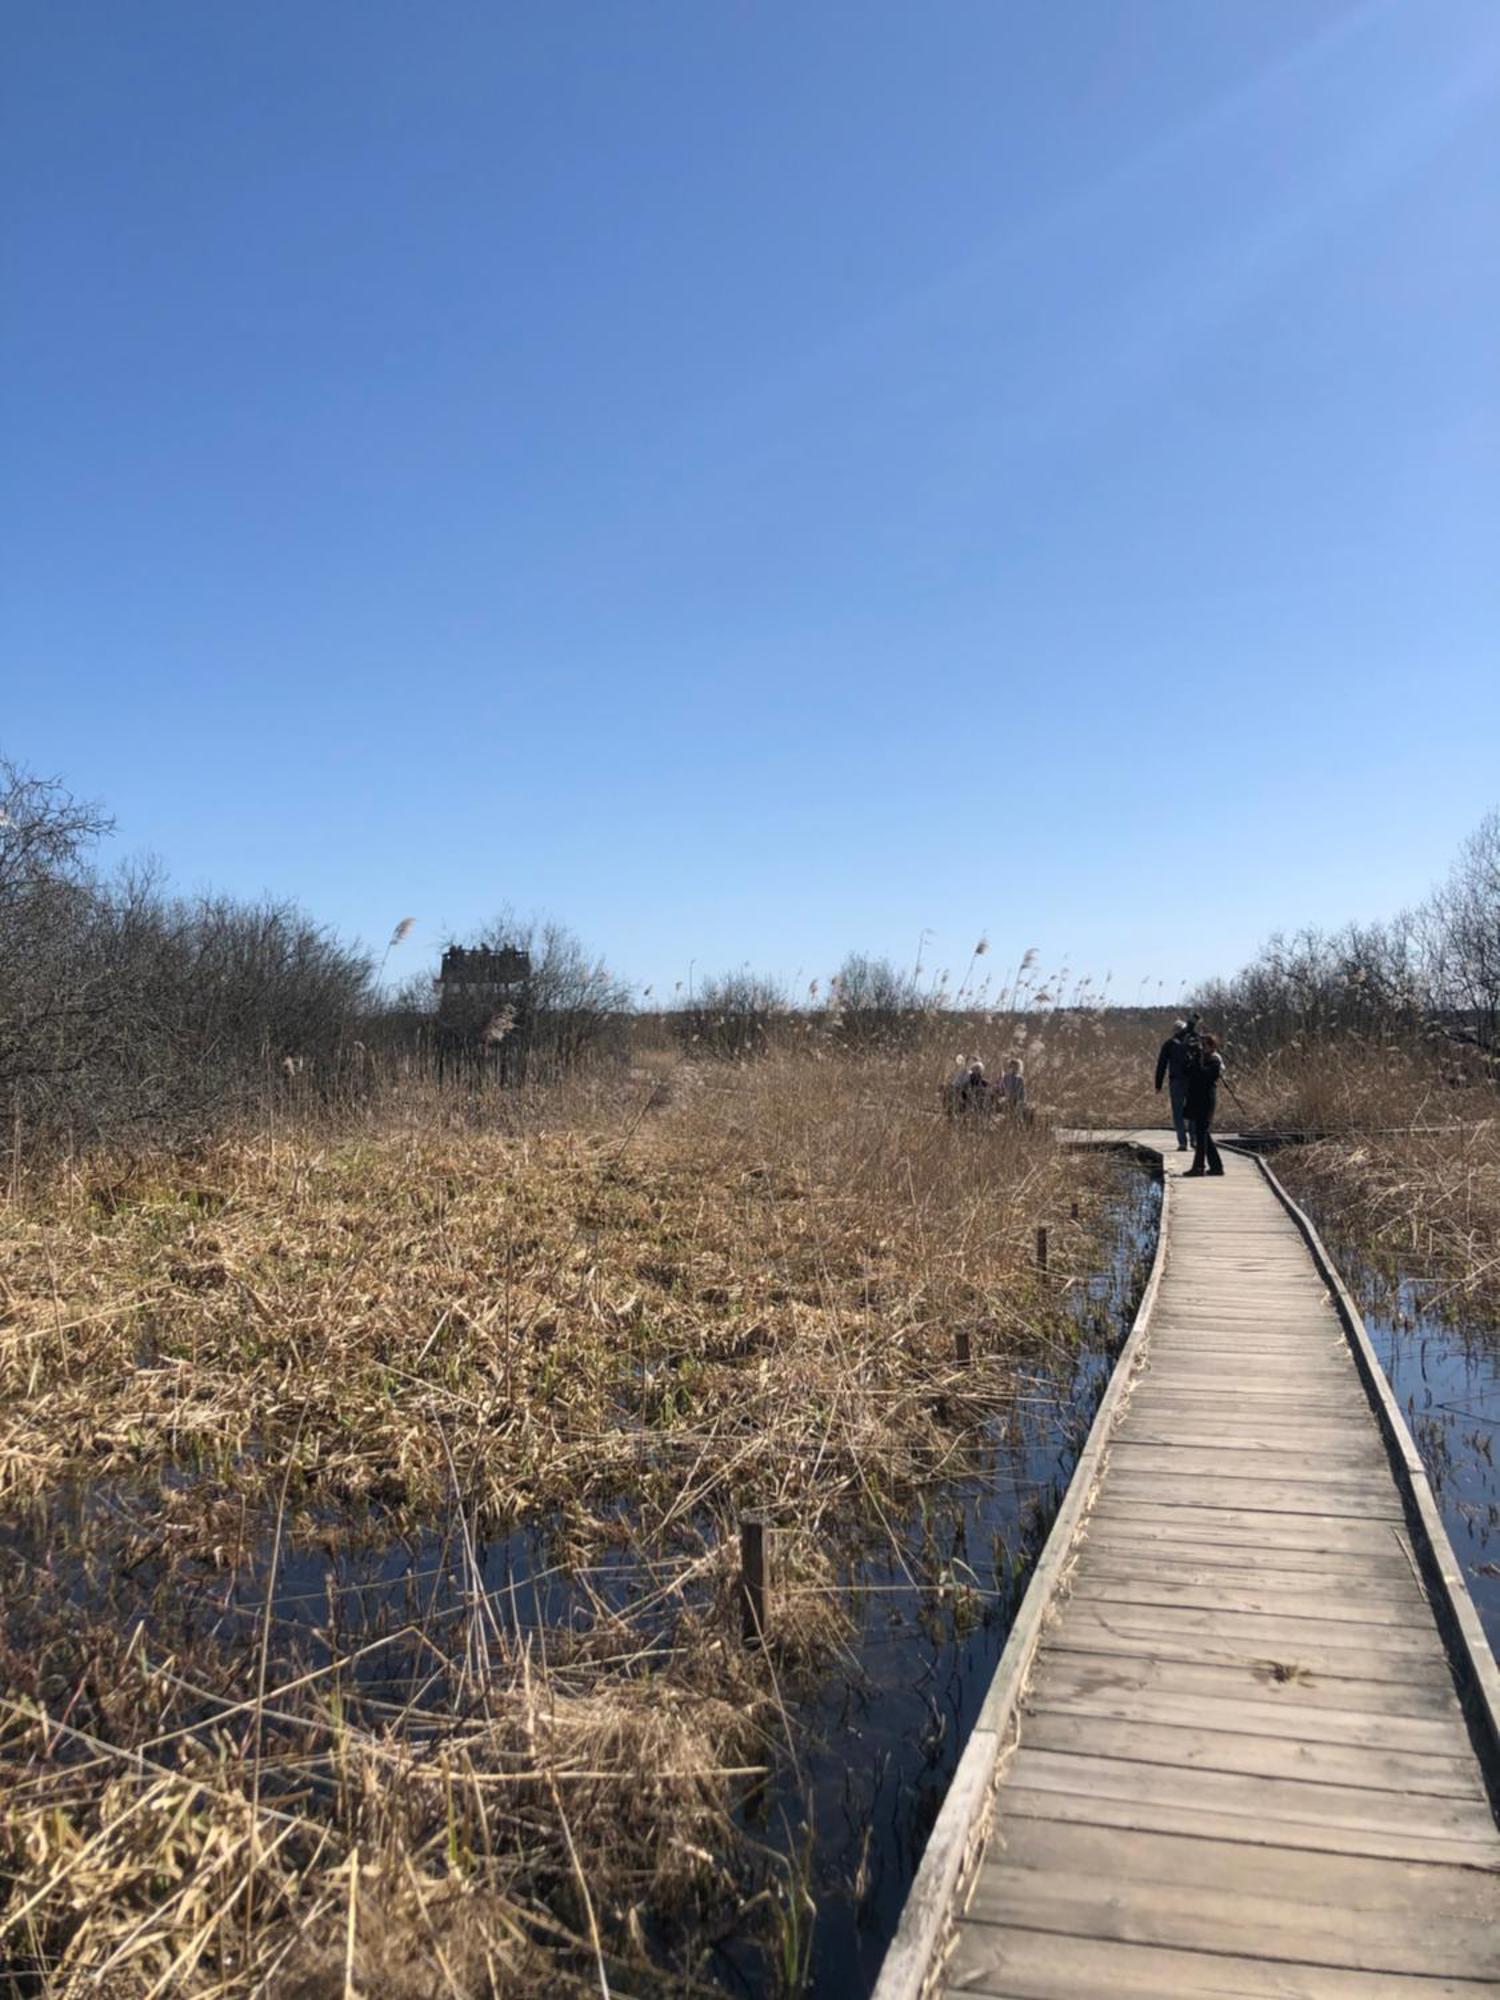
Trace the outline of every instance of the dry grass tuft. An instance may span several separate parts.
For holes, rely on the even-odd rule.
[[[1391,1282],[1400,1274],[1435,1281],[1424,1302],[1459,1318],[1500,1309],[1500,1121],[1489,1119],[1440,1132],[1388,1133],[1356,1139],[1331,1139],[1278,1154],[1275,1166],[1295,1195],[1313,1201],[1319,1214],[1334,1223],[1344,1240],[1357,1246],[1373,1271]]]

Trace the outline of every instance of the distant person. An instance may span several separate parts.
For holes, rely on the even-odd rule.
[[[992,1087],[986,1075],[983,1062],[977,1058],[970,1064],[966,1086],[966,1107],[972,1110],[982,1111],[990,1108],[993,1102]]]
[[[1001,1101],[1007,1111],[1018,1117],[1024,1114],[1026,1107],[1026,1088],[1023,1066],[1020,1058],[1013,1056],[1006,1061],[997,1087]]]
[[[1188,1073],[1186,1114],[1195,1132],[1195,1157],[1186,1177],[1224,1174],[1222,1159],[1212,1139],[1212,1127],[1216,1113],[1217,1088],[1224,1071],[1224,1063],[1216,1037],[1204,1034]]]
[[[941,1087],[940,1093],[945,1113],[951,1118],[961,1109],[968,1078],[968,1059],[960,1053],[954,1060],[954,1067]]]
[[[1159,1094],[1165,1080],[1168,1084],[1172,1119],[1179,1151],[1188,1150],[1190,1137],[1190,1114],[1188,1110],[1188,1077],[1190,1068],[1199,1053],[1198,1016],[1193,1014],[1175,1023],[1173,1032],[1161,1046],[1156,1067],[1155,1088]]]

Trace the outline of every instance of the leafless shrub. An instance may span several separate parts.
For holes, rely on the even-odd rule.
[[[680,1039],[698,1054],[736,1060],[764,1056],[772,1046],[778,1025],[792,1019],[788,995],[780,982],[745,968],[705,979],[689,1004],[674,1016],[674,1027]]]
[[[851,952],[829,985],[830,1029],[847,1047],[911,1048],[920,1040],[932,1009],[915,973],[898,969],[889,959]]]

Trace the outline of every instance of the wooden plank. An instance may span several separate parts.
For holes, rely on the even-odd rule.
[[[1230,1289],[1221,1294],[1183,1295],[1174,1283],[1163,1304],[1161,1325],[1167,1333],[1211,1323],[1235,1331],[1305,1332],[1311,1339],[1325,1339],[1334,1323],[1325,1291],[1283,1284],[1264,1273],[1228,1273]]]
[[[1165,1505],[1147,1497],[1125,1500],[1112,1479],[1096,1500],[1089,1516],[1089,1535],[1108,1533],[1146,1539],[1207,1541],[1226,1547],[1300,1548],[1313,1551],[1387,1554],[1405,1532],[1405,1520],[1302,1514],[1183,1501]]]
[[[1355,1602],[1389,1603],[1431,1624],[1422,1590],[1399,1555],[1350,1559],[1349,1566],[1334,1566],[1332,1559],[1307,1558],[1303,1567],[1296,1567],[1297,1552],[1287,1552],[1287,1561],[1278,1561],[1274,1551],[1194,1549],[1181,1553],[1188,1545],[1137,1545],[1114,1549],[1085,1538],[1074,1566],[1074,1577],[1149,1582],[1158,1579],[1178,1584],[1253,1588],[1279,1592],[1321,1592],[1329,1615],[1336,1615],[1332,1600],[1346,1596]]]
[[[1179,1344],[1210,1334],[1221,1339],[1274,1340],[1285,1344],[1302,1343],[1310,1354],[1334,1354],[1347,1366],[1350,1361],[1347,1346],[1339,1341],[1340,1330],[1325,1297],[1278,1297],[1264,1280],[1251,1277],[1237,1281],[1257,1296],[1256,1308],[1243,1312],[1231,1304],[1207,1301],[1187,1302],[1171,1296],[1159,1323],[1153,1327],[1153,1348],[1157,1331],[1169,1343]]]
[[[1009,1779],[1000,1798],[1006,1826],[1019,1816],[1288,1849],[1310,1854],[1359,1855],[1464,1867],[1497,1880],[1493,1845],[1470,1837],[1421,1834],[1405,1829],[1370,1826],[1340,1826],[1190,1804],[1182,1799],[1150,1799],[1136,1792],[1128,1798],[1091,1790],[1088,1794],[1025,1786]]]
[[[1298,1576],[1320,1578],[1330,1590],[1359,1590],[1366,1578],[1406,1577],[1420,1593],[1411,1561],[1391,1537],[1388,1547],[1331,1551],[1295,1546],[1274,1547],[1253,1541],[1237,1542],[1170,1538],[1153,1531],[1140,1533],[1096,1519],[1081,1545],[1080,1564],[1090,1562],[1166,1574],[1212,1571],[1225,1574],[1264,1574],[1289,1580]]]
[[[1196,1248],[1183,1238],[1177,1242],[1178,1262],[1175,1272],[1169,1264],[1170,1285],[1161,1309],[1165,1318],[1203,1310],[1221,1310],[1244,1318],[1266,1318],[1278,1311],[1298,1311],[1308,1317],[1329,1303],[1327,1288],[1319,1282],[1300,1242],[1290,1256],[1301,1259],[1300,1265],[1288,1263],[1285,1242],[1275,1247],[1265,1246],[1241,1256],[1234,1245],[1238,1229],[1216,1244],[1200,1243]],[[1202,1265],[1206,1257],[1222,1260],[1223,1270],[1211,1279],[1193,1273],[1192,1265]]]
[[[1359,1856],[1322,1855],[1313,1866],[1305,1852],[1232,1840],[1205,1840],[1169,1834],[1146,1833],[1019,1816],[1000,1829],[992,1852],[998,1865],[1048,1869],[1073,1877],[1170,1884],[1213,1891],[1238,1890],[1295,1904],[1338,1907],[1367,1914],[1386,1910],[1429,1917],[1436,1924],[1452,1917],[1477,1921],[1494,1916],[1495,1879],[1471,1868]]]
[[[1179,1305],[1161,1327],[1163,1340],[1181,1346],[1211,1333],[1222,1339],[1270,1339],[1303,1345],[1309,1357],[1346,1367],[1350,1365],[1347,1348],[1337,1340],[1337,1326],[1320,1303],[1298,1306],[1268,1304],[1263,1310],[1243,1315],[1205,1304],[1184,1308]]]
[[[1285,1361],[1273,1356],[1217,1356],[1201,1353],[1174,1357],[1169,1370],[1145,1378],[1154,1383],[1169,1381],[1174,1387],[1207,1388],[1234,1399],[1263,1390],[1284,1393],[1289,1370]],[[1299,1364],[1297,1373],[1312,1395],[1349,1397],[1355,1388],[1343,1371],[1332,1364],[1304,1368]]]
[[[1346,1362],[1333,1353],[1316,1357],[1294,1347],[1283,1353],[1273,1346],[1248,1343],[1213,1343],[1193,1339],[1155,1356],[1152,1371],[1145,1379],[1152,1383],[1233,1389],[1236,1384],[1284,1392],[1291,1373],[1312,1392],[1348,1398],[1355,1389]]]
[[[1163,1309],[1162,1330],[1169,1334],[1210,1325],[1234,1332],[1278,1334],[1305,1333],[1312,1342],[1327,1339],[1332,1327],[1325,1296],[1291,1288],[1279,1289],[1266,1277],[1235,1277],[1237,1287],[1254,1295],[1254,1306],[1242,1306],[1232,1292],[1216,1297],[1182,1298],[1173,1292]]]
[[[1358,1386],[1350,1380],[1346,1362],[1332,1355],[1324,1359],[1310,1358],[1304,1345],[1266,1341],[1233,1341],[1196,1337],[1162,1349],[1155,1354],[1153,1372],[1147,1379],[1153,1384],[1224,1387],[1239,1379],[1248,1385],[1284,1390],[1292,1373],[1311,1390],[1352,1400]]]
[[[1347,1786],[1151,1763],[1120,1756],[1074,1754],[1030,1747],[1024,1736],[1007,1773],[1007,1786],[1098,1799],[1111,1799],[1242,1816],[1258,1822],[1313,1826],[1330,1833],[1371,1831],[1396,1836],[1473,1844],[1475,1857],[1500,1871],[1500,1846],[1487,1802]]]
[[[1165,1345],[1155,1352],[1152,1382],[1219,1384],[1237,1378],[1283,1389],[1293,1371],[1299,1380],[1349,1399],[1356,1393],[1356,1384],[1349,1379],[1348,1362],[1331,1352],[1322,1358],[1310,1354],[1306,1343],[1196,1336]]]
[[[1349,1422],[1291,1423],[1281,1419],[1250,1416],[1243,1413],[1178,1411],[1169,1416],[1133,1407],[1122,1424],[1116,1442],[1213,1451],[1295,1451],[1313,1454],[1322,1462],[1369,1464],[1388,1470],[1383,1448],[1373,1428]]]
[[[1234,1478],[1255,1481],[1262,1480],[1349,1492],[1360,1491],[1396,1499],[1388,1471],[1373,1446],[1360,1464],[1342,1464],[1310,1451],[1271,1449],[1229,1457],[1217,1447],[1201,1448],[1184,1443],[1161,1445],[1122,1434],[1110,1444],[1111,1465],[1128,1474],[1163,1473],[1174,1479]]]
[[[1348,1363],[1331,1345],[1326,1353],[1319,1354],[1305,1341],[1195,1334],[1164,1343],[1155,1352],[1153,1381],[1202,1379],[1216,1383],[1235,1376],[1285,1385],[1289,1373],[1349,1397],[1357,1387],[1348,1378]]]
[[[1122,1431],[1112,1448],[1184,1451],[1209,1455],[1217,1461],[1216,1470],[1226,1470],[1230,1476],[1284,1476],[1271,1470],[1274,1458],[1290,1454],[1311,1456],[1326,1467],[1390,1477],[1377,1441],[1356,1432],[1290,1433],[1262,1425],[1235,1427],[1225,1418],[1184,1419],[1172,1426],[1135,1417]]]
[[[1372,1427],[1352,1418],[1335,1403],[1316,1408],[1301,1400],[1295,1404],[1269,1399],[1213,1394],[1169,1394],[1143,1387],[1133,1399],[1127,1416],[1131,1429],[1168,1425],[1174,1427],[1240,1425],[1247,1435],[1287,1436],[1295,1440],[1306,1434],[1362,1440],[1373,1434]]]
[[[1288,1397],[1283,1387],[1263,1394],[1237,1393],[1222,1390],[1213,1384],[1202,1387],[1155,1385],[1143,1374],[1129,1406],[1131,1423],[1241,1421],[1248,1427],[1295,1434],[1299,1430],[1334,1430],[1357,1436],[1367,1435],[1375,1428],[1348,1407],[1348,1394],[1318,1400],[1310,1396]]]
[[[1217,1312],[1178,1316],[1155,1331],[1160,1338],[1153,1338],[1153,1360],[1160,1366],[1163,1355],[1195,1351],[1205,1343],[1224,1347],[1265,1345],[1350,1366],[1348,1354],[1337,1327],[1325,1316],[1305,1319],[1281,1311],[1272,1318],[1238,1319]]]
[[[1080,1602],[1096,1605],[1154,1606],[1317,1621],[1350,1627],[1344,1643],[1364,1643],[1363,1627],[1420,1633],[1422,1651],[1430,1650],[1431,1616],[1411,1582],[1381,1584],[1367,1577],[1357,1595],[1330,1595],[1328,1591],[1271,1585],[1262,1578],[1251,1581],[1185,1581],[1158,1574],[1152,1577],[1123,1577],[1082,1564],[1073,1573],[1072,1595]]]
[[[1242,1386],[1247,1389],[1270,1387],[1285,1389],[1289,1369],[1285,1357],[1266,1352],[1246,1351],[1215,1353],[1199,1348],[1186,1349],[1158,1362],[1149,1380],[1207,1386],[1235,1392]],[[1297,1378],[1317,1389],[1346,1396],[1355,1388],[1345,1364],[1337,1359],[1315,1360],[1301,1356],[1296,1367]]]
[[[1233,1395],[1212,1383],[1193,1387],[1141,1374],[1127,1409],[1129,1423],[1191,1420],[1212,1423],[1231,1422],[1277,1434],[1308,1432],[1380,1440],[1378,1429],[1364,1412],[1352,1405],[1347,1391],[1317,1402],[1307,1395],[1288,1395],[1285,1383],[1253,1398]]]
[[[1296,1290],[1315,1300],[1326,1296],[1326,1289],[1320,1284],[1299,1244],[1290,1250],[1286,1236],[1249,1241],[1245,1218],[1232,1231],[1222,1234],[1214,1247],[1216,1269],[1212,1280],[1201,1279],[1191,1271],[1194,1247],[1191,1228],[1177,1243],[1183,1260],[1164,1310],[1180,1307],[1183,1299],[1214,1289],[1217,1280],[1233,1280],[1230,1296],[1235,1304],[1252,1303],[1260,1288],[1246,1286],[1242,1280],[1248,1275],[1263,1283],[1268,1293],[1273,1285],[1287,1291]]]
[[[1486,1796],[1471,1755],[1404,1754],[1387,1748],[1370,1726],[1357,1744],[1337,1745],[1227,1730],[1215,1723],[1194,1725],[1179,1718],[1171,1722],[1124,1721],[1117,1717],[1081,1715],[1055,1708],[1034,1695],[1023,1722],[1021,1742],[1026,1749],[1058,1751],[1080,1756],[1118,1758],[1143,1763],[1379,1791],[1475,1801],[1488,1812]]]
[[[1342,1414],[1358,1416],[1361,1421],[1370,1422],[1370,1416],[1350,1394],[1351,1384],[1347,1376],[1331,1370],[1321,1386],[1303,1381],[1298,1373],[1284,1372],[1281,1379],[1258,1383],[1251,1393],[1264,1400],[1267,1406],[1279,1403],[1290,1408],[1330,1408]],[[1192,1396],[1238,1402],[1211,1374],[1208,1379],[1190,1382],[1181,1377],[1174,1363],[1155,1365],[1148,1359],[1141,1367],[1132,1396],[1135,1401],[1158,1395],[1171,1398]]]
[[[998,1924],[1068,1936],[1242,1955],[1249,1959],[1298,1962],[1356,1970],[1426,1976],[1435,1973],[1482,1975],[1500,1972],[1500,1950],[1494,1924],[1481,1917],[1435,1919],[1428,1912],[1322,1903],[1242,1888],[1122,1879],[1117,1859],[1104,1861],[1104,1873],[1092,1876],[1061,1875],[1048,1867],[1024,1867],[1007,1860],[982,1878],[966,1914],[978,1925]],[[984,1939],[962,1954],[961,1963],[972,1964],[984,1950]]]
[[[1282,1312],[1265,1325],[1235,1322],[1199,1312],[1190,1316],[1180,1316],[1161,1329],[1164,1348],[1158,1352],[1154,1340],[1150,1366],[1164,1365],[1162,1353],[1170,1350],[1174,1357],[1202,1338],[1214,1338],[1224,1343],[1236,1339],[1268,1338],[1296,1345],[1319,1363],[1342,1368],[1352,1367],[1347,1350],[1334,1339],[1334,1329],[1325,1313],[1307,1317]]]
[[[1190,1623],[1193,1613],[1106,1607],[1077,1603],[1049,1634],[1049,1642],[1063,1651],[1117,1653],[1204,1664],[1262,1664],[1272,1675],[1367,1679],[1450,1687],[1451,1673],[1446,1661],[1431,1649],[1378,1646],[1361,1636],[1356,1644],[1349,1635],[1371,1630],[1309,1620],[1242,1619],[1234,1632],[1212,1617],[1195,1628]]]
[[[1237,1290],[1216,1297],[1180,1298],[1174,1288],[1163,1307],[1160,1325],[1167,1332],[1208,1322],[1233,1328],[1271,1331],[1304,1330],[1316,1337],[1325,1337],[1329,1330],[1326,1293],[1283,1285],[1264,1272],[1235,1270],[1228,1274]],[[1248,1295],[1254,1303],[1246,1305],[1240,1295]]]
[[[1131,1652],[1106,1647],[1078,1648],[1060,1642],[1056,1627],[1039,1656],[1036,1686],[1051,1687],[1053,1675],[1072,1675],[1079,1686],[1128,1693],[1149,1688],[1243,1699],[1247,1702],[1273,1701],[1291,1712],[1352,1709],[1384,1717],[1438,1718],[1462,1733],[1461,1711],[1447,1673],[1419,1679],[1401,1670],[1393,1680],[1370,1675],[1319,1676],[1310,1672],[1283,1679],[1270,1661],[1169,1659],[1144,1648]]]
[[[1154,1680],[1123,1690],[1090,1684],[1086,1674],[1056,1672],[1057,1666],[1087,1666],[1090,1656],[1055,1656],[1032,1687],[1026,1716],[1045,1714],[1090,1715],[1125,1722],[1202,1728],[1230,1736],[1261,1736],[1362,1750],[1369,1747],[1472,1766],[1468,1742],[1455,1717],[1437,1714],[1418,1717],[1276,1699],[1270,1686],[1255,1691],[1265,1698],[1251,1698],[1240,1684],[1216,1694],[1190,1693]]]
[[[1294,1279],[1279,1283],[1263,1272],[1253,1282],[1253,1298],[1247,1302],[1244,1278],[1234,1274],[1223,1289],[1215,1290],[1174,1280],[1162,1307],[1162,1324],[1169,1325],[1178,1320],[1207,1315],[1247,1324],[1264,1324],[1293,1315],[1325,1332],[1329,1321],[1318,1314],[1327,1312],[1328,1293],[1314,1282],[1306,1283]]]
[[[1289,1391],[1285,1379],[1240,1392],[1227,1389],[1215,1380],[1191,1383],[1142,1369],[1131,1397],[1130,1413],[1214,1409],[1278,1422],[1291,1421],[1355,1423],[1371,1428],[1369,1417],[1351,1409],[1348,1385],[1337,1385],[1316,1395],[1307,1385],[1297,1392]]]
[[[1156,1334],[1168,1343],[1194,1338],[1210,1330],[1228,1338],[1274,1339],[1284,1344],[1303,1343],[1313,1352],[1326,1347],[1348,1361],[1347,1348],[1340,1343],[1338,1325],[1328,1312],[1325,1298],[1295,1303],[1273,1300],[1264,1281],[1250,1280],[1261,1301],[1254,1311],[1243,1312],[1221,1305],[1188,1305],[1178,1300],[1164,1310],[1161,1319],[1153,1329],[1153,1348],[1157,1348]]]
[[[1109,1496],[1119,1502],[1139,1501],[1155,1506],[1177,1505],[1198,1508],[1215,1505],[1234,1510],[1242,1508],[1330,1519],[1385,1520],[1398,1523],[1404,1518],[1394,1486],[1388,1481],[1333,1490],[1316,1480],[1289,1481],[1220,1474],[1188,1477],[1153,1471],[1134,1472],[1123,1466],[1111,1470]]]
[[[995,1925],[967,1925],[948,1977],[948,1994],[988,1996],[996,2000],[1172,2000],[1172,1996],[1192,1996],[1194,2000],[1469,2000],[1469,1996],[1495,1995],[1492,1983],[1451,1977],[1417,1978],[1405,1974],[1346,1969],[1082,1938],[1065,1939],[1048,1932]]]

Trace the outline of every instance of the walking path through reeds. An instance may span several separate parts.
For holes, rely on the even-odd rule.
[[[1104,2000],[1104,1996],[1270,1995],[1382,2000],[1493,1992],[1500,1977],[1500,1840],[1493,1811],[1500,1774],[1500,1683],[1406,1428],[1365,1339],[1363,1324],[1311,1229],[1258,1161],[1227,1153],[1225,1179],[1185,1183],[1171,1170],[1156,1274],[940,1819],[876,1994],[886,2000],[937,1989],[1004,2000]],[[1114,1135],[1160,1149],[1160,1134]]]

